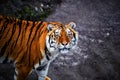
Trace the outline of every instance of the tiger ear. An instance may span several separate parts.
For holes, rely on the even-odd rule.
[[[54,25],[50,24],[48,24],[48,31],[51,31],[54,27]]]
[[[76,23],[72,22],[70,22],[69,25],[70,26],[74,29],[76,27]]]

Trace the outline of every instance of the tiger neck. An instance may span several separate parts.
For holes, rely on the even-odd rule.
[[[47,61],[48,60],[50,60],[51,54],[48,50],[46,46],[45,48],[45,52]]]
[[[58,52],[50,52],[47,48],[46,46],[45,49],[46,59],[51,62],[52,61],[58,56]]]

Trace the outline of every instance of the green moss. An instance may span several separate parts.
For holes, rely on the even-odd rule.
[[[25,19],[34,21],[39,20],[44,20],[49,16],[52,11],[52,9],[51,11],[48,7],[48,9],[44,9],[44,11],[39,11],[41,10],[36,11],[36,10],[29,6],[27,6],[23,7],[21,10],[17,10],[16,13],[15,13],[17,18],[21,19]]]
[[[45,0],[41,1],[42,2],[36,0],[34,3],[32,1],[22,0],[9,0],[11,1],[7,1],[7,3],[5,2],[1,2],[5,4],[0,5],[0,14],[5,14],[3,15],[15,17],[21,19],[31,20],[33,21],[44,20],[52,13],[54,9],[52,8],[54,8],[53,5],[57,5],[54,3],[58,3],[56,1],[58,0],[53,0],[43,1]],[[44,6],[41,6],[42,3]]]

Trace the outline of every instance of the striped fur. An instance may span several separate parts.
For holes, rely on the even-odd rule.
[[[38,79],[41,80],[50,80],[50,78],[46,77],[47,75],[48,70],[50,62],[58,55],[58,52],[65,53],[71,49],[77,44],[78,40],[78,34],[73,28],[75,25],[76,24],[72,22],[66,25],[59,22],[50,22],[36,21],[36,22],[24,20],[20,20],[15,18],[3,16],[0,16],[0,61],[1,63],[10,62],[14,62],[15,66],[15,70],[14,79],[17,80],[26,80],[28,75],[32,72],[33,69],[35,69],[38,75]]]

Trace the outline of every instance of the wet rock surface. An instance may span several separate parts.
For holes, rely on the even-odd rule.
[[[47,21],[59,21],[65,23],[72,21],[76,22],[77,26],[76,29],[79,33],[79,40],[78,45],[75,50],[72,51],[67,54],[63,55],[60,55],[51,63],[48,75],[53,79],[51,80],[120,80],[120,4],[119,0],[65,0],[63,1],[62,1],[61,5],[57,6],[55,12],[49,16],[46,20]],[[9,68],[9,64],[3,65],[0,64],[0,80],[12,80],[12,78],[14,71],[14,69],[11,65]],[[28,79],[29,80],[37,80],[37,75],[33,72]]]

